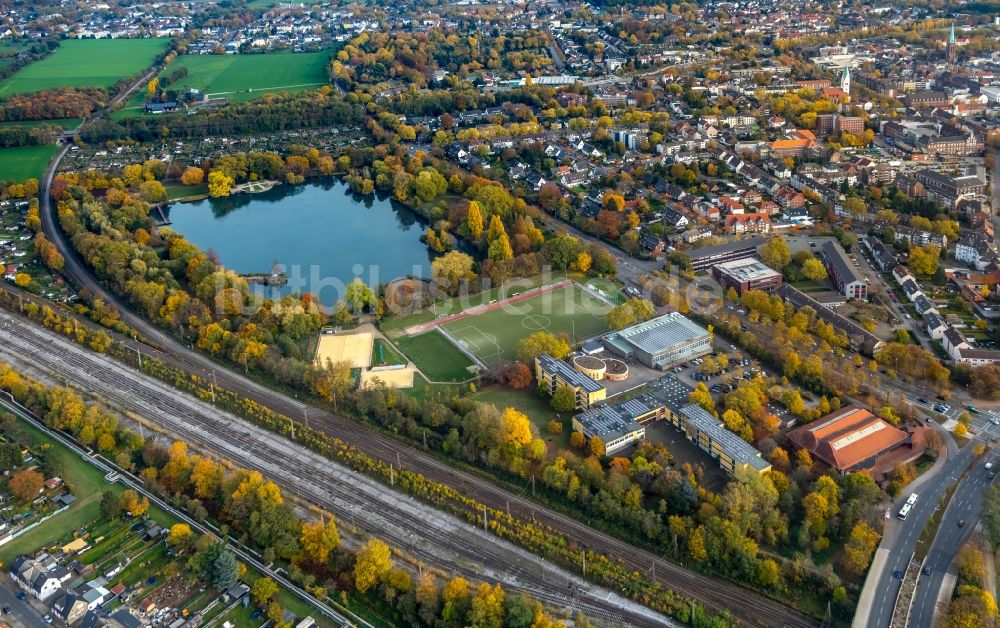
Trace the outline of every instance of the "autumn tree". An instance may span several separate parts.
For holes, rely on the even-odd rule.
[[[653,316],[655,309],[651,301],[644,299],[637,299],[633,298],[620,305],[615,307],[607,313],[606,318],[609,327],[616,330],[624,328],[649,319]]]
[[[852,528],[848,539],[844,546],[844,551],[842,563],[846,573],[853,577],[857,577],[864,573],[871,561],[880,539],[879,534],[864,521],[859,521]]]
[[[304,556],[317,565],[325,565],[331,552],[339,546],[340,540],[335,521],[331,516],[326,521],[320,520],[303,523],[301,531],[300,542]]]
[[[498,584],[491,586],[487,583],[481,583],[471,602],[471,607],[467,617],[467,625],[483,628],[502,628],[504,624],[504,600],[505,596],[502,587]]]
[[[825,279],[828,274],[826,269],[822,262],[815,258],[810,258],[803,261],[802,268],[803,276],[812,281],[817,281]]]
[[[527,445],[533,441],[532,427],[531,423],[527,416],[514,408],[508,407],[501,414],[499,420],[499,429],[501,440],[505,443],[509,443],[519,446]]]
[[[466,224],[473,239],[478,240],[482,234],[484,227],[484,220],[481,208],[478,202],[474,201],[470,201],[466,220]]]
[[[372,538],[357,551],[355,558],[355,563],[353,571],[355,586],[358,591],[363,593],[383,581],[392,567],[393,562],[389,546],[380,540]]]
[[[193,533],[189,525],[185,523],[176,523],[170,527],[167,541],[169,545],[183,549],[189,547],[193,540]]]
[[[210,197],[215,198],[228,196],[231,192],[232,187],[234,183],[233,179],[220,171],[214,170],[208,174],[208,192]]]
[[[545,353],[558,360],[564,358],[570,351],[569,343],[564,339],[545,331],[537,331],[524,338],[519,342],[517,354],[520,361],[533,364],[534,357]]]
[[[251,588],[251,596],[254,602],[257,606],[262,608],[267,606],[272,599],[278,592],[278,586],[270,577],[262,576],[255,581]]]
[[[782,236],[775,236],[764,245],[761,249],[761,259],[764,263],[773,268],[779,270],[787,265],[791,259],[790,249]]]
[[[910,249],[910,255],[908,264],[910,269],[918,276],[928,276],[932,275],[937,271],[941,250],[939,246],[931,243],[918,247],[914,247]]]
[[[202,168],[195,166],[188,166],[183,172],[181,176],[181,183],[185,185],[192,186],[202,185],[204,178],[204,171]]]
[[[32,500],[38,497],[44,485],[44,476],[34,469],[23,469],[13,474],[9,482],[9,489],[13,492],[15,496],[22,500]]]
[[[142,516],[149,509],[149,501],[147,497],[141,496],[133,489],[127,489],[119,496],[120,502],[121,510],[130,514],[134,517]]]

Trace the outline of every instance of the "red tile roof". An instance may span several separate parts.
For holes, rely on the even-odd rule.
[[[895,448],[909,439],[908,434],[862,408],[850,406],[836,411],[814,422],[792,431],[789,436],[794,443],[839,471],[846,471]]]

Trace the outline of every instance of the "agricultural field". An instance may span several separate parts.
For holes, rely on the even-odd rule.
[[[12,147],[0,148],[0,180],[6,181],[21,182],[31,178],[40,178],[47,164],[59,149],[54,145],[40,145],[38,146]]]
[[[65,118],[61,119],[41,120],[17,121],[9,121],[0,123],[0,128],[10,128],[14,127],[33,128],[43,126],[58,126],[64,129],[71,129],[77,127],[82,122],[82,118]]]
[[[525,337],[536,331],[545,331],[557,335],[564,334],[574,343],[607,330],[604,316],[610,308],[606,303],[575,285],[571,284],[521,301],[503,302],[500,307],[445,323],[441,326],[484,363],[491,366],[516,360],[517,344]]]
[[[318,88],[328,83],[327,67],[330,57],[330,52],[305,53],[240,54],[230,55],[184,55],[179,57],[162,72],[160,78],[169,76],[184,67],[189,74],[164,88],[181,92],[193,87],[212,97],[226,98],[231,102],[251,100],[268,93],[295,92]],[[141,90],[118,115],[127,115],[139,113],[144,105],[145,95]]]
[[[65,40],[53,54],[24,68],[0,83],[0,99],[13,95],[63,87],[112,87],[118,80],[135,75],[152,64],[155,59],[168,45],[169,39],[153,39],[77,40]]]

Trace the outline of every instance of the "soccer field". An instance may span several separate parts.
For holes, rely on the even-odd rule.
[[[318,88],[328,82],[327,67],[330,57],[329,51],[308,53],[283,53],[216,55],[188,55],[180,56],[162,72],[160,76],[169,76],[181,68],[187,68],[188,74],[176,82],[170,85],[170,89],[182,90],[193,87],[212,96],[225,96],[231,101],[240,101],[258,97],[264,92],[299,91]]]
[[[63,87],[112,87],[118,80],[136,75],[152,64],[158,54],[164,50],[169,42],[168,38],[151,39],[77,40],[61,41],[59,48],[46,58],[26,66],[9,78],[0,83],[0,98],[18,94]]]
[[[504,303],[497,309],[465,317],[446,323],[441,327],[489,367],[516,360],[518,342],[535,331],[546,331],[558,336],[563,334],[574,344],[607,330],[605,316],[611,306],[574,284],[551,290],[521,301]]]

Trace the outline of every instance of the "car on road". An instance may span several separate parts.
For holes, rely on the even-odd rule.
[[[45,614],[47,615],[44,615],[43,619],[47,624],[51,624],[53,620],[51,616],[52,615]]]
[[[934,406],[934,410],[940,413],[945,413],[950,409],[948,405],[942,404],[938,404]]]
[[[925,565],[922,570],[923,574],[928,576],[932,574],[932,567],[929,565]]]
[[[963,528],[965,524],[965,520],[964,519],[960,519],[957,524],[959,526],[957,527]]]
[[[16,594],[16,598],[21,601],[25,601],[26,599],[26,594],[22,591],[18,591]]]
[[[918,398],[915,400],[919,403],[924,404],[928,404],[929,402],[927,399],[923,398]]]
[[[893,576],[898,579],[902,580],[903,576],[903,572],[900,570],[896,570],[893,572]]]
[[[9,606],[4,606],[1,610],[2,610],[2,614],[5,615],[9,614],[14,610]]]
[[[987,475],[988,479],[994,479],[996,476],[996,472],[992,470],[990,470]]]

